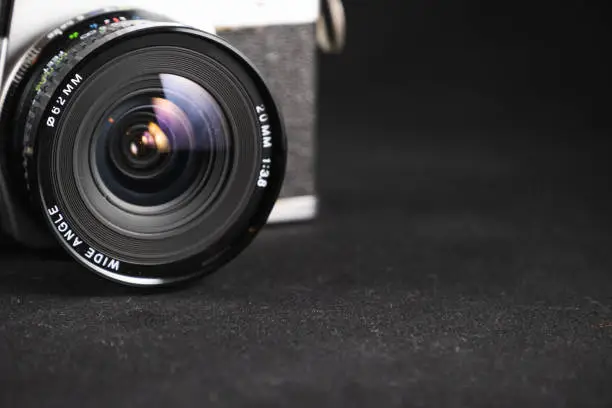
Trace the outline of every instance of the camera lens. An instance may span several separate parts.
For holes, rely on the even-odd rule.
[[[25,173],[25,191],[58,241],[77,261],[98,274],[123,283],[144,286],[164,285],[187,280],[212,272],[240,253],[263,227],[279,193],[285,170],[286,149],[281,116],[268,88],[252,65],[238,52],[220,38],[135,10],[96,13],[77,21],[64,35],[48,36],[36,45],[36,54],[23,65],[23,79],[13,83],[11,93],[23,95],[9,110],[16,118],[13,128],[20,165]]]

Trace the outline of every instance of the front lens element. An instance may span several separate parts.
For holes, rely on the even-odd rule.
[[[187,198],[198,189],[222,184],[225,180],[232,149],[229,126],[220,105],[210,93],[192,80],[173,74],[160,74],[148,80],[149,88],[137,90],[116,102],[108,111],[95,129],[91,147],[91,159],[98,187],[109,194],[110,199],[117,205],[156,206]],[[209,194],[218,189],[208,189]],[[205,201],[212,202],[210,195]]]

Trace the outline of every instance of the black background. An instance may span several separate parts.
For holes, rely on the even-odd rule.
[[[610,82],[608,15],[603,8],[580,2],[402,1],[346,1],[349,24],[348,48],[342,56],[321,56],[319,183],[323,202],[321,219],[311,224],[269,228],[245,254],[219,273],[186,290],[146,294],[102,282],[70,263],[35,259],[24,253],[7,255],[0,265],[0,405],[5,406],[389,406],[609,406],[612,401],[612,229],[610,219],[608,118]]]

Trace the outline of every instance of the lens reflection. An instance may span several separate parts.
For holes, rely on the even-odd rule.
[[[170,153],[170,143],[168,137],[162,129],[154,122],[150,122],[142,133],[135,135],[128,131],[128,136],[134,136],[130,146],[130,152],[134,158],[139,159],[143,157],[147,157],[156,153]]]
[[[154,206],[164,204],[183,196],[191,191],[204,188],[206,183],[213,186],[221,182],[231,148],[226,119],[218,102],[202,87],[189,79],[169,74],[162,74],[157,77],[158,85],[131,94],[117,102],[96,130],[92,151],[101,189],[107,190],[120,201],[140,206]]]

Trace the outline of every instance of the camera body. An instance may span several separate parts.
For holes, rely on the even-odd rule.
[[[282,108],[289,139],[287,173],[280,196],[269,218],[269,223],[276,223],[311,220],[317,216],[318,200],[315,182],[316,144],[316,53],[315,24],[320,12],[318,0],[299,0],[289,9],[283,0],[256,1],[252,0],[204,0],[197,2],[182,0],[171,2],[156,0],[109,1],[105,0],[68,0],[57,3],[38,0],[21,0],[16,2],[7,57],[7,75],[18,62],[35,39],[78,16],[97,10],[115,7],[145,9],[173,20],[225,38],[252,61],[263,75]],[[0,218],[0,243],[11,238],[23,245],[36,248],[56,245],[46,231],[23,214],[18,203],[13,203],[4,175],[0,171],[0,208],[3,214]]]
[[[213,18],[213,25],[218,35],[226,39],[248,57],[263,75],[282,109],[288,141],[288,159],[284,185],[277,203],[269,219],[269,223],[277,223],[310,220],[317,216],[318,202],[315,180],[317,110],[316,57],[317,53],[316,22],[321,11],[318,0],[292,0],[289,8],[286,0],[237,0],[229,1],[225,0]]]
[[[177,0],[173,2],[133,0],[114,9],[106,0],[47,2],[39,0],[17,0],[9,40],[8,67],[3,85],[0,159],[0,234],[31,248],[51,248],[59,243],[83,266],[111,280],[138,286],[159,286],[189,280],[217,269],[244,249],[267,221],[276,222],[304,220],[315,217],[317,204],[314,186],[314,23],[318,13],[318,2],[309,0],[287,12],[281,2]],[[277,41],[290,31],[299,44]],[[284,126],[279,105],[286,105],[290,114]],[[213,35],[217,29],[229,42]],[[248,61],[240,47],[256,61]]]

